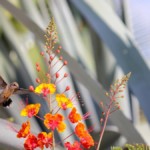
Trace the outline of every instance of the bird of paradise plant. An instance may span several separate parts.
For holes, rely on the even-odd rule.
[[[68,150],[78,150],[89,149],[95,146],[97,150],[99,150],[104,133],[108,118],[110,114],[120,109],[119,103],[116,99],[124,97],[119,94],[123,91],[130,76],[130,73],[125,76],[121,79],[116,81],[111,87],[109,93],[106,93],[106,95],[110,100],[108,105],[106,106],[101,102],[100,104],[103,109],[103,118],[100,119],[100,123],[102,127],[98,144],[96,147],[93,137],[89,134],[90,130],[87,129],[82,120],[87,119],[90,114],[88,113],[84,116],[81,115],[76,108],[76,107],[72,98],[68,97],[66,93],[70,90],[70,86],[66,86],[61,94],[57,92],[57,88],[58,84],[68,77],[68,73],[60,73],[62,68],[69,63],[60,55],[61,51],[61,46],[55,47],[58,39],[56,30],[56,26],[53,18],[52,18],[46,30],[45,39],[46,37],[45,51],[40,52],[41,57],[42,57],[46,60],[48,69],[48,74],[46,72],[44,82],[42,79],[38,78],[35,79],[38,85],[35,87],[29,85],[29,90],[37,94],[43,98],[47,103],[49,107],[49,112],[45,114],[42,118],[37,115],[41,107],[41,103],[32,104],[28,104],[21,110],[20,115],[24,117],[27,117],[27,121],[22,123],[20,130],[15,130],[17,133],[17,138],[25,138],[24,145],[25,150],[33,150],[37,148],[43,149],[48,148],[54,150],[57,145],[58,145],[55,141],[54,131],[55,133],[56,129],[60,134],[66,130],[65,118],[68,119],[70,123],[74,125],[74,132],[68,136],[75,135],[77,136],[78,140],[74,141],[74,143],[67,142],[67,138],[65,138],[64,146]],[[31,128],[30,119],[33,117],[37,117],[42,120],[44,125],[49,131],[48,133],[44,132],[37,133],[36,135],[31,132]],[[37,72],[41,72],[42,69],[39,63],[35,64]],[[56,70],[53,74],[52,69],[59,63],[61,64],[57,71]],[[69,112],[67,117],[63,116],[60,112],[61,110]],[[52,103],[55,103],[57,106],[53,107]]]

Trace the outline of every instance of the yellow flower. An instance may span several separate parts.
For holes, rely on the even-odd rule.
[[[66,94],[57,94],[56,97],[56,101],[58,102],[58,106],[65,110],[68,108],[72,108],[73,106],[73,104],[71,100],[64,95]]]
[[[56,86],[54,84],[42,83],[40,85],[35,88],[35,93],[42,94],[45,96],[47,96],[49,94],[53,94],[56,90]]]
[[[28,116],[30,118],[36,115],[37,115],[37,114],[39,111],[41,104],[37,103],[38,104],[30,104],[28,105],[22,110],[20,115],[23,116]]]

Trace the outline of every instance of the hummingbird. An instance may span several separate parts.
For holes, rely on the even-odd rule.
[[[31,92],[31,91],[27,89],[19,88],[19,84],[17,82],[13,82],[9,84],[7,84],[4,80],[0,74],[0,106],[6,107],[10,106],[10,105],[12,102],[11,97],[10,99],[11,95],[16,94],[27,94]]]

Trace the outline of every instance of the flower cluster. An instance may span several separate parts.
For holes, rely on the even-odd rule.
[[[30,126],[31,126],[29,121],[25,121],[27,122],[23,123],[21,128],[17,133],[17,137],[20,138],[26,138],[25,142],[24,143],[24,148],[27,150],[32,150],[38,147],[41,147],[39,148],[43,149],[45,145],[46,149],[47,148],[52,146],[52,142],[53,136],[52,132],[51,132],[47,134],[46,132],[42,132],[40,133],[36,136],[30,132]]]
[[[44,59],[49,58],[47,61],[48,73],[45,73],[45,78],[43,83],[39,77],[35,80],[38,84],[34,89],[33,85],[29,86],[29,90],[42,97],[47,103],[50,111],[43,116],[43,118],[38,116],[41,107],[40,103],[31,104],[27,104],[21,111],[20,115],[27,118],[26,122],[22,123],[21,129],[17,133],[17,138],[25,138],[24,146],[25,150],[33,150],[37,148],[43,149],[46,148],[54,149],[55,142],[54,132],[57,130],[60,134],[65,131],[67,127],[66,128],[65,119],[75,126],[73,134],[77,136],[78,140],[72,144],[65,141],[64,145],[67,150],[77,150],[90,149],[94,144],[94,140],[90,134],[88,130],[82,121],[86,119],[90,115],[87,113],[83,116],[81,116],[73,103],[72,98],[67,97],[67,92],[71,89],[67,85],[62,93],[56,93],[57,85],[69,76],[65,72],[62,76],[60,73],[61,69],[69,63],[65,59],[64,61],[62,56],[58,56],[61,50],[61,46],[54,50],[55,43],[57,42],[57,38],[56,27],[53,19],[52,19],[46,31],[46,46],[45,44],[46,49],[46,53],[40,51],[40,54]],[[35,117],[42,120],[45,127],[49,130],[49,133],[43,132],[37,133],[36,135],[31,132],[30,118]],[[41,67],[39,63],[36,63],[37,74],[41,72]],[[51,72],[51,69],[57,65],[61,64],[56,72]],[[59,111],[67,111],[64,113],[68,113],[67,117],[63,116]],[[122,84],[125,85],[127,78],[122,79]],[[112,89],[113,98],[115,98],[114,89]],[[119,92],[121,86],[119,87],[116,86],[116,88]]]
[[[69,76],[66,72],[61,78],[61,74],[59,73],[63,67],[67,65],[68,63],[65,59],[63,62],[63,57],[61,56],[57,57],[59,53],[60,55],[61,47],[60,45],[56,50],[54,50],[54,46],[57,41],[57,36],[55,24],[53,19],[52,19],[46,31],[46,46],[45,44],[46,50],[46,55],[48,55],[49,59],[50,60],[47,60],[48,69],[48,73],[45,74],[45,78],[43,83],[41,78],[37,77],[35,80],[38,84],[34,89],[33,85],[29,86],[29,90],[42,97],[47,103],[49,107],[50,111],[50,112],[46,113],[43,118],[39,117],[38,114],[42,105],[39,103],[31,104],[27,104],[21,111],[20,115],[24,117],[27,117],[27,121],[23,123],[21,128],[17,133],[17,138],[25,138],[24,147],[27,150],[33,150],[37,148],[43,149],[46,148],[53,148],[54,142],[54,133],[56,130],[60,133],[65,131],[66,127],[65,120],[69,120],[71,124],[77,124],[75,128],[74,134],[78,137],[80,141],[76,141],[72,144],[68,142],[65,143],[65,147],[69,150],[82,150],[83,146],[85,148],[89,148],[94,145],[93,139],[85,128],[78,128],[80,125],[83,118],[77,111],[77,110],[73,103],[72,98],[67,97],[67,93],[70,89],[70,87],[66,86],[64,91],[61,93],[56,93],[57,85],[61,82],[66,78]],[[49,133],[43,132],[41,132],[36,135],[31,132],[31,129],[30,120],[32,117],[36,117],[42,120],[46,128],[51,131]],[[40,65],[40,63],[36,62],[36,67],[37,73],[41,75],[42,73],[42,68]],[[55,73],[52,73],[50,69],[54,68],[58,63],[61,64],[61,65]],[[69,110],[66,112],[70,111],[68,115],[68,118],[64,117],[61,113],[59,113],[60,110],[64,111]],[[46,57],[44,52],[40,52],[40,55],[45,59]],[[82,131],[84,135],[81,136]],[[56,104],[55,108],[53,106]],[[52,107],[52,103],[54,104]]]

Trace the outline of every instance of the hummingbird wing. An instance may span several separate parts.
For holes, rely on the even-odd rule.
[[[19,95],[23,94],[27,94],[32,93],[31,91],[27,89],[20,88],[16,90],[15,89],[14,94],[19,94]]]
[[[7,84],[4,80],[0,74],[0,89],[4,89],[7,85]]]

